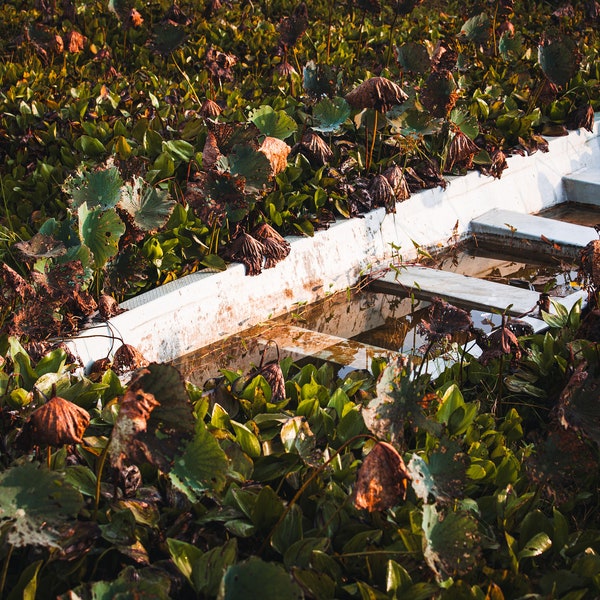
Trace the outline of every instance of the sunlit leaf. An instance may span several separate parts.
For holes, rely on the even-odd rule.
[[[89,210],[87,203],[82,203],[78,209],[80,239],[92,251],[95,268],[103,268],[110,258],[114,257],[117,253],[119,240],[125,231],[125,225],[114,209],[102,210],[99,206]]]
[[[157,230],[166,223],[173,210],[175,202],[167,190],[162,190],[148,185],[139,177],[135,177],[132,185],[126,185],[119,206],[128,212],[133,218],[134,223],[141,229],[148,232]]]
[[[270,106],[264,105],[250,112],[249,119],[259,130],[264,135],[284,140],[297,130],[297,124],[284,110],[275,110]]]
[[[326,98],[321,99],[313,108],[313,118],[315,122],[312,127],[315,130],[324,133],[335,133],[351,114],[351,110],[350,106],[344,98],[340,97],[336,97],[332,99]]]
[[[402,448],[404,436],[404,429],[409,424],[423,430],[433,432],[440,430],[440,426],[426,416],[419,401],[423,396],[423,383],[410,377],[410,366],[403,357],[391,361],[381,375],[377,384],[377,395],[363,410],[363,418],[368,429],[380,439]]]
[[[85,171],[78,174],[67,180],[62,188],[71,196],[73,208],[77,208],[83,204],[87,204],[88,209],[99,207],[103,209],[113,208],[119,201],[121,197],[121,189],[123,182],[118,169],[114,166],[109,168],[101,169],[94,171]]]

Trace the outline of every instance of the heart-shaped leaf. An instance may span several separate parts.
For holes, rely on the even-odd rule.
[[[288,115],[284,110],[275,110],[270,106],[264,105],[250,112],[249,119],[259,130],[264,135],[284,140],[297,130],[297,125],[293,118]]]

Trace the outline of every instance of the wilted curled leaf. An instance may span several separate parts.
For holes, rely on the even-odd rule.
[[[113,358],[113,370],[120,375],[148,365],[148,361],[144,357],[134,346],[127,344],[122,344],[116,351]]]
[[[30,447],[34,445],[45,445],[57,447],[70,444],[81,443],[83,434],[90,422],[90,417],[88,412],[75,404],[63,398],[55,396],[46,403],[33,411],[25,423],[19,435],[19,444],[25,447]]]
[[[217,144],[217,140],[215,135],[211,130],[208,130],[202,154],[203,164],[203,169],[208,169],[213,168],[222,156]]]
[[[450,172],[455,167],[462,169],[471,169],[473,162],[473,157],[480,149],[473,141],[461,131],[457,131],[450,143],[445,171]]]
[[[566,124],[569,129],[576,129],[583,128],[590,132],[593,132],[595,114],[592,105],[588,103],[587,105],[580,106],[568,115]]]
[[[600,289],[600,240],[592,240],[580,251],[580,261],[578,273],[578,279],[585,284],[592,284],[596,290]]]
[[[206,99],[203,103],[199,111],[201,116],[210,118],[214,118],[220,115],[222,111],[221,107],[216,102],[211,99]],[[207,165],[203,163],[206,168]],[[216,139],[215,144],[216,146]]]
[[[286,50],[295,45],[298,40],[305,32],[308,26],[309,18],[306,2],[300,2],[293,12],[291,16],[283,18],[278,25],[278,30],[280,35],[279,44]]]
[[[287,159],[291,149],[284,141],[277,138],[267,136],[258,150],[266,155],[271,165],[271,176],[274,176],[283,171],[284,171],[287,166]]]
[[[596,443],[600,443],[600,406],[598,399],[600,392],[600,379],[589,372],[587,362],[584,361],[577,367],[560,395],[556,411],[561,427],[578,431]]]
[[[35,293],[33,288],[25,279],[9,266],[2,262],[0,265],[0,307],[11,302],[18,297],[22,300],[28,297],[32,297]]]
[[[388,181],[394,193],[397,202],[402,202],[410,197],[410,190],[405,176],[401,168],[397,165],[393,165],[384,171],[383,175]]]
[[[399,498],[405,499],[409,477],[403,459],[393,446],[385,442],[377,442],[364,460],[358,472],[354,492],[354,503],[357,508],[367,510],[371,512],[378,510],[385,510],[397,504]]]
[[[235,55],[222,52],[217,50],[213,47],[210,47],[205,54],[206,66],[212,76],[223,82],[228,81],[233,81],[234,78],[232,68],[236,64],[238,59]]]
[[[372,108],[381,112],[386,112],[396,105],[403,104],[408,98],[407,94],[402,90],[400,86],[388,79],[383,77],[373,77],[363,82],[345,96],[346,101],[354,108]]]
[[[231,243],[226,253],[233,261],[240,262],[246,267],[246,274],[251,276],[260,274],[262,271],[262,266],[264,254],[264,246],[261,242],[242,230]]]
[[[373,205],[379,207],[384,206],[387,214],[396,212],[395,201],[396,203],[396,197],[392,188],[387,178],[382,175],[376,175],[372,180],[369,189],[373,202]]]
[[[333,157],[333,152],[322,138],[312,130],[308,129],[303,135],[300,142],[293,147],[294,152],[300,152],[307,157],[312,166],[322,166],[330,161]]]
[[[272,227],[268,223],[263,223],[256,227],[252,234],[263,246],[263,255],[265,258],[264,268],[272,268],[279,262],[287,257],[291,249],[290,243],[284,238]]]
[[[67,33],[66,38],[68,51],[71,53],[77,53],[81,52],[84,48],[85,43],[87,38],[80,33],[74,30]]]
[[[98,309],[101,317],[106,320],[114,316],[122,313],[125,309],[120,308],[115,298],[107,294],[101,294],[98,300]]]
[[[277,350],[277,358],[266,363],[264,363],[265,356],[269,343],[263,349],[259,366],[249,373],[250,379],[258,375],[262,375],[271,388],[272,395],[271,402],[278,402],[286,398],[285,381],[284,376],[279,363],[279,349],[276,343],[271,341],[270,343],[274,344]]]

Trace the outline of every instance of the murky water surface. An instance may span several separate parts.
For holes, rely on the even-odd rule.
[[[327,360],[340,364],[350,364],[352,368],[369,368],[372,357],[390,350],[419,354],[428,343],[418,330],[418,324],[426,316],[429,303],[369,291],[359,288],[334,295],[316,304],[299,306],[292,312],[178,359],[175,363],[190,380],[199,385],[208,379],[219,375],[221,369],[241,370],[247,373],[251,367],[259,364],[265,352],[264,361],[291,355],[295,359]],[[577,266],[544,256],[512,256],[508,253],[489,252],[472,244],[449,248],[435,256],[434,263],[424,263],[441,269],[560,296],[565,296],[576,289]],[[546,210],[541,216],[582,224],[600,222],[599,209],[569,205]],[[500,315],[471,311],[474,325],[488,331],[500,323]],[[277,350],[273,344],[265,350],[268,339],[277,342]]]

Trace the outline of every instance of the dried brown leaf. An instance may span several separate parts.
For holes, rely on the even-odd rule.
[[[404,173],[400,167],[395,164],[384,171],[383,175],[388,181],[394,193],[397,202],[401,202],[409,198],[411,193]]]
[[[428,77],[424,85],[420,98],[424,106],[432,116],[440,118],[447,118],[454,107],[458,96],[456,89],[456,84],[452,75],[449,70],[442,70],[440,69],[432,72]]]
[[[385,207],[386,213],[395,213],[396,209],[395,205],[396,197],[392,188],[387,178],[382,175],[377,175],[372,179],[369,190],[374,206],[379,207]]]
[[[70,53],[79,53],[84,49],[87,38],[79,32],[72,30],[67,33],[66,36],[67,48]]]
[[[385,442],[377,442],[364,460],[358,472],[354,492],[354,505],[360,509],[365,509],[371,512],[385,509],[395,506],[400,498],[404,499],[406,495],[407,483],[410,478],[403,460],[401,456],[392,445]]]
[[[63,398],[55,396],[46,403],[33,411],[25,423],[19,437],[19,443],[27,447],[34,445],[59,447],[64,445],[81,443],[83,435],[90,422],[90,417],[87,411],[73,403]]]
[[[113,370],[119,375],[147,366],[149,363],[139,351],[134,346],[127,344],[123,344],[114,352],[113,363]]]
[[[294,147],[294,150],[300,152],[307,157],[312,166],[322,166],[330,161],[333,157],[333,152],[324,140],[316,133],[309,129],[303,135],[299,144]]]
[[[291,16],[283,18],[278,25],[279,36],[279,44],[286,50],[295,45],[308,28],[309,20],[308,10],[305,2],[300,2],[293,12]]]
[[[120,308],[118,303],[115,298],[107,294],[101,294],[98,301],[98,309],[101,317],[106,320],[114,316],[122,313],[125,309]]]
[[[382,112],[386,112],[394,106],[403,104],[408,98],[399,85],[384,77],[373,77],[363,82],[345,96],[348,103],[353,107],[358,109],[371,108]]]
[[[287,166],[287,159],[291,149],[289,145],[282,140],[267,135],[259,149],[268,159],[271,165],[271,176],[274,176],[283,171],[284,171]]]
[[[263,254],[265,258],[264,268],[272,268],[279,262],[287,257],[291,250],[290,243],[284,238],[272,227],[266,223],[262,223],[253,230],[252,234],[263,246]]]
[[[210,99],[206,99],[203,103],[201,107],[199,112],[201,116],[210,118],[214,118],[220,115],[222,111],[221,107],[214,101]],[[214,133],[211,133],[214,139]],[[215,139],[215,147],[216,145],[216,137]]]
[[[237,262],[241,262],[246,268],[246,274],[253,276],[261,273],[264,253],[264,245],[259,241],[242,230],[231,243],[227,251],[227,255],[233,260]]]
[[[457,131],[451,141],[449,146],[446,165],[445,172],[451,172],[454,167],[461,169],[471,169],[473,162],[473,157],[480,149],[472,140],[461,131]]]

